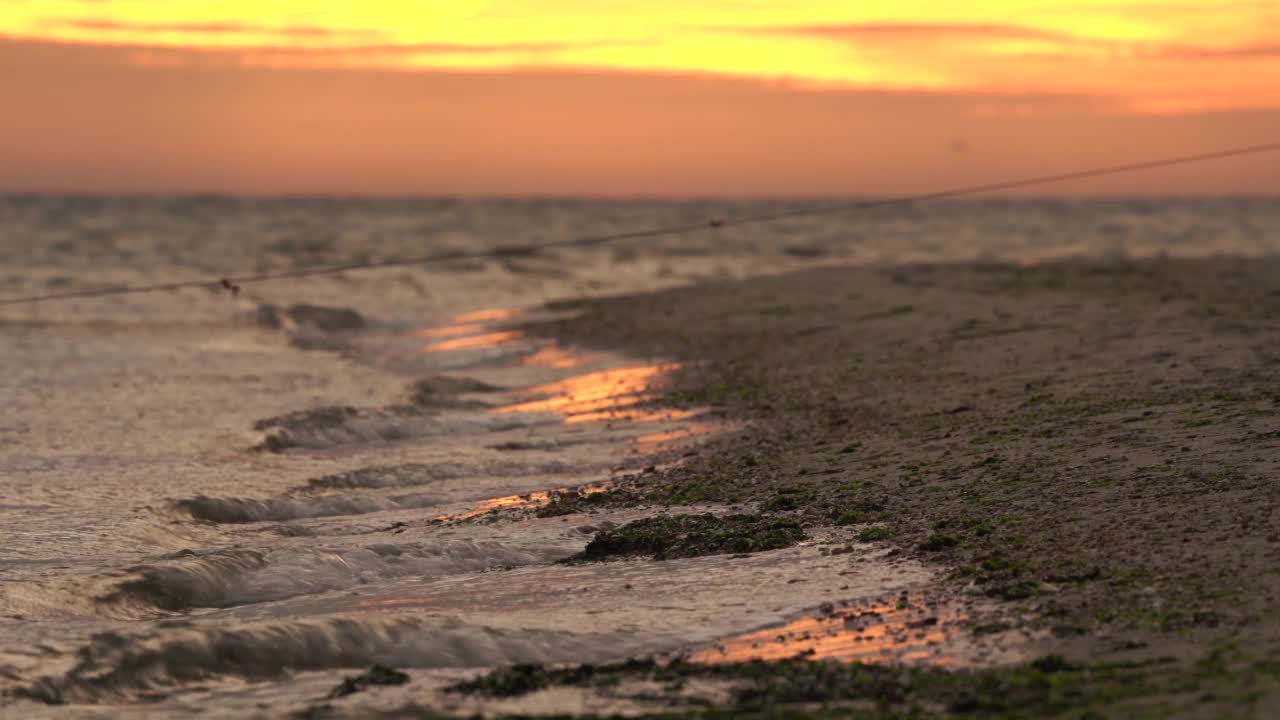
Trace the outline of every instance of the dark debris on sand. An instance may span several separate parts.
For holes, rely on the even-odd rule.
[[[370,323],[359,313],[348,308],[338,308],[306,304],[297,304],[282,308],[269,304],[264,304],[257,307],[255,321],[261,326],[267,328],[279,328],[291,322],[296,328],[324,332],[347,332],[367,329]]]
[[[483,404],[459,397],[466,394],[478,394],[499,392],[502,388],[470,378],[445,376],[433,376],[416,381],[411,388],[410,403],[415,406],[424,407],[445,407],[454,408],[483,406]]]
[[[1073,664],[1058,656],[1046,656],[1017,667],[965,672],[868,664],[827,662],[799,659],[706,665],[675,661],[666,664],[644,659],[594,666],[553,667],[517,664],[450,687],[449,692],[496,698],[520,697],[552,687],[588,688],[625,698],[625,683],[638,681],[645,701],[665,700],[672,705],[708,705],[712,700],[700,697],[697,682],[730,688],[728,704],[686,713],[648,717],[935,718],[945,717],[1032,718],[1066,715],[1089,718],[1096,708],[1120,705],[1137,709],[1139,698],[1163,688],[1168,679],[1160,673],[1165,662],[1105,664]],[[1168,709],[1160,705],[1143,710]]]
[[[800,524],[793,519],[743,514],[725,516],[684,514],[661,516],[634,521],[615,529],[599,532],[581,553],[570,560],[577,561],[602,561],[625,557],[650,557],[660,560],[703,556],[716,554],[745,553],[785,548],[802,541],[806,536]]]
[[[326,696],[330,699],[344,697],[364,690],[373,686],[394,686],[406,684],[410,679],[408,674],[376,663],[367,671],[360,675],[347,677]]]

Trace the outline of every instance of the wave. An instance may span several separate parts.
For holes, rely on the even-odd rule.
[[[315,478],[283,495],[265,499],[209,496],[202,495],[170,501],[171,507],[197,520],[218,524],[239,524],[365,514],[377,512],[428,507],[442,503],[436,496],[419,494],[388,496],[364,494],[357,491],[416,487],[466,477],[530,477],[549,475],[563,477],[583,473],[584,466],[557,461],[538,463],[494,462],[471,466],[454,463],[375,466]]]
[[[217,524],[239,524],[270,521],[282,521],[335,516],[358,515],[384,511],[430,507],[441,503],[436,497],[420,495],[392,497],[352,494],[337,494],[315,497],[281,497],[262,499],[198,496],[172,501],[172,506],[195,519]]]
[[[434,464],[411,463],[399,465],[366,467],[351,471],[310,479],[305,486],[295,489],[293,493],[309,493],[342,490],[373,489],[422,485],[462,477],[468,474],[466,466],[458,464]]]
[[[139,577],[121,584],[112,592],[97,601],[131,608],[140,604],[170,611],[180,611],[195,607],[222,607],[235,591],[239,578],[266,565],[265,555],[260,551],[236,549],[216,552],[174,564],[138,566],[128,569]]]
[[[440,540],[401,544],[383,543],[357,547],[327,549],[310,545],[269,550],[229,549],[202,554],[188,553],[169,561],[131,567],[131,577],[98,598],[99,605],[112,605],[112,613],[182,612],[196,608],[224,608],[350,588],[370,582],[403,577],[434,577],[553,562],[581,550],[582,540],[568,539],[533,547],[523,547],[498,541]]]
[[[396,405],[378,409],[359,409],[347,406],[328,406],[290,413],[258,421],[253,427],[261,436],[252,449],[269,452],[280,452],[290,449],[322,450],[348,446],[396,442],[425,437],[475,431],[498,431],[526,426],[535,421],[490,416],[453,414],[442,416],[429,407],[410,405]]]
[[[307,485],[293,490],[293,494],[304,494],[340,490],[378,489],[416,486],[471,476],[510,477],[543,474],[566,475],[581,472],[581,466],[559,461],[549,461],[540,463],[494,462],[476,466],[456,463],[411,463],[399,465],[373,466],[307,480]]]
[[[217,628],[170,622],[150,634],[129,635],[113,632],[99,633],[77,652],[77,663],[64,675],[44,677],[17,692],[21,696],[52,704],[77,703],[115,703],[155,699],[160,692],[226,675],[256,682],[283,677],[296,671],[366,667],[375,663],[402,668],[486,667],[515,663],[547,663],[596,661],[615,657],[627,644],[626,638],[533,629],[508,629],[468,623],[455,618],[417,618],[375,619],[340,617],[323,619],[265,623],[237,627]]]

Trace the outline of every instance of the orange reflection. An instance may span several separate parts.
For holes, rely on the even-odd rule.
[[[461,325],[452,325],[421,330],[419,334],[425,337],[452,337],[462,335],[469,335],[482,333],[487,327],[483,324],[463,324]]]
[[[572,350],[553,345],[544,348],[520,360],[520,365],[535,367],[545,367],[559,369],[570,369],[580,367],[594,361],[597,356],[593,354],[579,353]]]
[[[495,308],[493,309],[479,310],[454,316],[450,321],[451,324],[458,324],[484,322],[491,322],[501,320],[509,319],[522,313],[521,309],[514,308]]]
[[[564,421],[568,424],[603,421],[659,422],[664,421],[677,421],[689,418],[703,411],[701,410],[651,409],[612,409],[603,411],[570,416]]]
[[[639,436],[634,439],[635,451],[645,453],[676,445],[682,441],[691,439],[698,435],[709,434],[716,430],[717,426],[708,422],[690,423],[684,427],[669,431],[648,434]],[[687,412],[691,415],[701,411],[693,410]]]
[[[427,344],[422,349],[426,352],[440,352],[444,351],[490,347],[512,342],[524,337],[524,332],[517,330],[511,330],[464,337]]]
[[[564,487],[546,491],[538,491],[526,494],[505,496],[485,500],[472,509],[463,513],[437,516],[432,520],[444,522],[470,519],[500,509],[532,509],[541,507],[551,502],[552,497],[563,495],[591,495],[603,492],[615,486],[612,481],[601,481],[574,487]]]
[[[620,393],[616,395],[603,395],[592,397],[561,396],[543,400],[528,402],[497,409],[492,412],[527,412],[550,411],[570,415],[612,408],[622,408],[655,398],[656,395],[648,393],[636,394]]]
[[[863,606],[846,608],[818,617],[805,616],[780,627],[767,628],[728,639],[696,651],[689,656],[689,661],[709,664],[782,659],[800,656],[815,660],[824,659],[853,662],[914,662],[940,666],[957,665],[962,659],[957,652],[948,653],[940,644],[952,638],[968,619],[954,608],[927,604],[919,597],[908,601],[876,602]]]
[[[660,376],[678,367],[674,364],[606,370],[577,376],[532,388],[530,394],[549,396],[542,399],[491,409],[490,413],[551,412],[566,416],[566,422],[583,422],[572,417],[589,413],[597,413],[606,409],[626,407],[656,398],[645,391],[656,385]]]

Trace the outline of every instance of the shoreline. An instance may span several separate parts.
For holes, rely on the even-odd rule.
[[[1024,610],[1022,624],[1043,636],[1038,648],[1075,666],[1141,665],[1150,687],[1101,713],[1155,703],[1181,716],[1214,716],[1225,707],[1263,713],[1279,703],[1280,625],[1267,619],[1280,585],[1270,568],[1280,553],[1280,489],[1280,329],[1280,261],[1272,259],[1067,261],[1028,267],[983,264],[830,269],[555,305],[579,315],[527,328],[567,343],[683,362],[661,402],[679,407],[709,406],[716,415],[748,424],[744,431],[710,443],[683,466],[645,475],[609,493],[617,502],[653,504],[676,512],[687,503],[755,504],[765,515],[797,519],[808,527],[849,527],[945,573],[944,588]]]
[[[179,386],[233,382],[228,369],[268,358],[284,373],[304,360],[326,391],[260,399],[221,418],[216,438],[173,425],[183,457],[261,472],[197,485],[157,484],[136,523],[162,526],[174,548],[129,547],[139,561],[66,581],[95,606],[79,608],[117,640],[67,636],[58,664],[92,656],[95,662],[47,672],[24,659],[14,700],[41,716],[60,712],[28,701],[106,704],[125,715],[201,705],[205,714],[238,714],[251,703],[307,718],[499,713],[921,716],[1264,716],[1275,703],[1280,635],[1269,621],[1280,532],[1273,517],[1280,428],[1279,260],[1166,260],[841,267],[465,314],[423,329],[373,321],[367,330],[240,327],[183,351],[230,354],[237,364]],[[345,676],[355,699],[322,698]],[[101,358],[85,354],[86,379],[99,378]],[[192,653],[216,639],[232,655]],[[261,666],[235,659],[269,651],[275,659]],[[118,607],[128,618],[93,617]]]

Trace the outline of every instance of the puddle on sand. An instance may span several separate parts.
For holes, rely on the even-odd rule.
[[[1009,638],[998,636],[977,637],[969,630],[971,609],[953,601],[939,601],[916,595],[824,605],[817,612],[778,626],[768,627],[729,638],[691,652],[685,658],[691,662],[710,664],[795,658],[849,662],[927,665],[938,667],[967,667],[1015,662],[1024,658],[1023,642],[1009,642]]]

